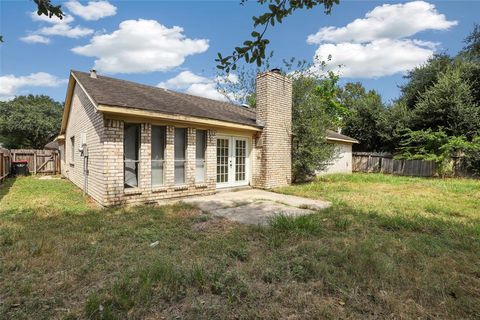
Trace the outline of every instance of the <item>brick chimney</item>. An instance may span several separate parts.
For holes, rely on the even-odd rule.
[[[257,123],[263,126],[263,131],[256,139],[254,153],[255,160],[253,165],[258,166],[254,169],[253,186],[260,188],[269,189],[287,185],[291,183],[291,169],[292,164],[291,157],[292,115],[292,84],[290,79],[280,73],[278,69],[271,70],[257,75],[256,84],[256,111]]]

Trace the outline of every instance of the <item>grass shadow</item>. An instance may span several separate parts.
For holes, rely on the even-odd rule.
[[[7,195],[14,184],[16,180],[16,177],[9,177],[0,183],[0,201]]]

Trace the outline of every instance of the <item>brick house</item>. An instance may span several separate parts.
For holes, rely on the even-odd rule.
[[[248,186],[265,189],[291,184],[291,133],[292,85],[290,80],[276,70],[257,75],[257,102],[256,111],[240,106],[107,77],[99,76],[93,70],[90,74],[73,70],[70,75],[60,136],[57,138],[62,157],[62,174],[103,206],[137,203],[154,202],[162,199],[215,193],[217,189]]]

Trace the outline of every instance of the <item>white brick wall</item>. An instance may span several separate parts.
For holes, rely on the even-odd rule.
[[[80,87],[76,85],[74,91],[68,123],[65,134],[65,142],[62,157],[62,174],[83,190],[86,181],[87,188],[86,192],[99,203],[103,202],[105,191],[105,182],[103,162],[104,153],[102,145],[103,127],[103,117],[100,113],[96,113],[93,105]],[[88,174],[84,175],[84,159],[78,150],[81,143],[81,135],[86,132],[86,137],[88,152]],[[74,161],[71,161],[71,150],[72,152],[71,139],[73,135],[75,138]]]

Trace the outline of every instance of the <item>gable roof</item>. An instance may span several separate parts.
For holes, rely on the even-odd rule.
[[[97,76],[97,78],[92,78],[89,73],[77,71],[71,71],[72,74],[85,90],[91,99],[98,105],[128,108],[164,113],[174,115],[183,115],[229,122],[258,127],[260,126],[256,123],[256,113],[242,106],[177,92],[161,88],[136,83],[104,76]]]
[[[326,135],[327,140],[332,141],[337,141],[350,143],[354,143],[358,144],[359,142],[359,141],[355,139],[339,133],[332,130],[327,130]]]

